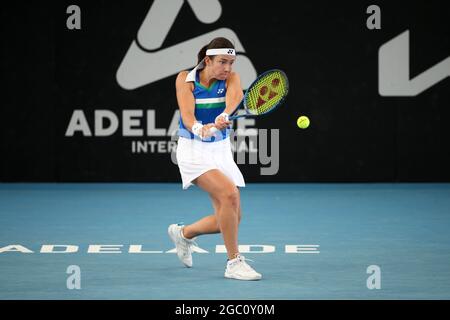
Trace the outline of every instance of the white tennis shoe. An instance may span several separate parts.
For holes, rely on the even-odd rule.
[[[191,239],[187,239],[182,236],[182,230],[184,226],[179,224],[173,224],[168,227],[168,232],[169,236],[174,243],[176,247],[177,255],[181,262],[187,267],[192,267],[193,263],[192,258],[192,246],[197,245],[194,240],[195,238]]]
[[[262,275],[254,270],[251,266],[247,264],[244,256],[239,255],[234,259],[232,259],[227,262],[227,266],[225,272],[225,277],[227,278],[241,280],[260,280],[262,277]],[[252,260],[246,259],[250,261]]]

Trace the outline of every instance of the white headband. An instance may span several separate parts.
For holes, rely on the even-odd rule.
[[[206,51],[206,55],[210,56],[219,55],[230,55],[235,56],[235,49],[227,48],[221,48],[217,49],[209,49]]]

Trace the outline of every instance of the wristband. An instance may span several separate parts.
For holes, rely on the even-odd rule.
[[[222,112],[224,113],[222,113],[215,118],[215,121],[216,123],[219,117],[224,117],[225,121],[229,121],[229,117],[228,113]]]
[[[192,127],[192,133],[197,136],[201,138],[202,138],[202,131],[203,125],[200,123],[196,122]]]

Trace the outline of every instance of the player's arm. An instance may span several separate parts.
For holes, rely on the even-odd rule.
[[[234,72],[232,72],[227,80],[226,85],[227,89],[226,98],[225,96],[226,107],[222,114],[218,116],[215,120],[215,127],[221,130],[227,128],[231,123],[231,121],[228,121],[228,116],[234,111],[241,101],[243,97],[243,94],[240,81],[240,78],[238,74]]]
[[[187,71],[183,71],[178,74],[176,81],[176,93],[178,105],[181,115],[184,126],[189,130],[195,134],[206,138],[208,129],[214,125],[210,124],[202,126],[198,124],[195,115],[195,100],[194,96],[192,92],[192,83],[185,81],[188,73]],[[194,124],[196,126],[193,128]]]
[[[184,125],[188,130],[192,131],[192,127],[196,121],[194,112],[195,110],[195,100],[194,96],[192,92],[192,83],[185,81],[188,73],[187,71],[183,71],[178,74],[176,81],[176,96],[182,119]]]
[[[225,113],[230,114],[232,113],[242,100],[243,96],[243,92],[242,90],[240,78],[237,72],[232,72],[227,80],[226,104],[226,107],[224,111]]]

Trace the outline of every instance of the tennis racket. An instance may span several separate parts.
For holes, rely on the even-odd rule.
[[[242,117],[257,117],[271,112],[283,103],[287,96],[289,91],[289,83],[286,75],[282,70],[274,69],[265,72],[259,76],[257,78],[248,88],[241,102],[229,116],[229,121]],[[236,114],[240,109],[244,109],[244,113],[238,115]]]

